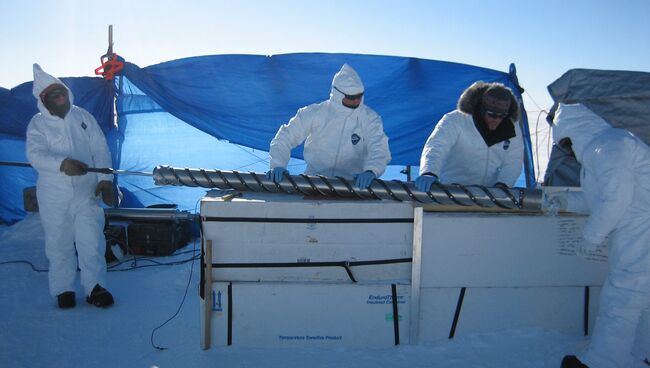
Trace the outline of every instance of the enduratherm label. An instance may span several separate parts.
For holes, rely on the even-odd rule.
[[[367,304],[392,304],[392,296],[391,294],[383,295],[376,295],[370,294],[367,300]],[[397,302],[398,304],[402,304],[406,303],[406,298],[402,295],[398,295],[397,298]]]

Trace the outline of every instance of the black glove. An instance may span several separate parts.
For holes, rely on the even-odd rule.
[[[69,158],[65,158],[61,163],[60,167],[60,171],[64,172],[67,176],[78,176],[86,174],[87,172],[88,165],[80,161]]]
[[[116,197],[112,182],[107,180],[103,180],[98,183],[95,190],[95,195],[97,196],[101,194],[102,200],[107,206],[112,207],[114,206]]]

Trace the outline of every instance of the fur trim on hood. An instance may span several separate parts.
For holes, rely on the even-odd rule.
[[[464,91],[460,97],[457,104],[457,109],[465,113],[472,115],[475,113],[480,106],[483,95],[488,88],[492,86],[500,86],[506,89],[510,92],[510,107],[506,118],[509,118],[513,123],[519,120],[519,106],[511,90],[511,89],[500,83],[487,83],[482,81],[478,81],[473,84]]]

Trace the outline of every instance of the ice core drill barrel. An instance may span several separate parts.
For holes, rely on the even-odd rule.
[[[533,189],[498,187],[491,188],[475,185],[450,185],[434,184],[429,192],[422,192],[416,189],[412,182],[390,181],[375,179],[367,189],[361,189],[355,186],[353,181],[339,177],[334,178],[321,176],[297,175],[287,175],[279,185],[266,178],[264,173],[186,168],[174,168],[167,166],[157,166],[153,172],[155,185],[167,185],[227,189],[245,191],[293,194],[311,196],[409,201],[436,205],[510,209],[524,211],[540,211],[542,191]]]

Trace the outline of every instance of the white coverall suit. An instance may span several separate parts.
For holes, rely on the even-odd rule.
[[[33,117],[27,128],[26,153],[28,160],[38,173],[37,188],[37,197],[41,219],[44,229],[46,255],[49,261],[49,287],[52,297],[67,291],[75,291],[74,282],[78,265],[81,271],[81,283],[84,289],[85,295],[89,295],[96,284],[105,285],[106,264],[105,260],[104,213],[95,194],[95,190],[99,181],[104,180],[112,181],[112,175],[89,173],[78,176],[68,176],[59,170],[62,162],[66,158],[76,159],[92,167],[104,168],[112,167],[110,153],[104,136],[94,117],[84,109],[74,106],[72,92],[68,89],[71,107],[64,119],[50,113],[41,100],[39,95],[47,87],[53,84],[63,84],[60,80],[42,71],[39,66],[35,64],[33,90],[40,112]],[[75,242],[78,255],[75,255]]]
[[[591,368],[634,367],[642,363],[638,357],[632,358],[632,349],[636,332],[642,310],[650,306],[650,148],[638,138],[625,130],[612,128],[609,124],[582,104],[560,105],[556,115],[553,136],[556,143],[567,137],[571,139],[576,158],[582,164],[581,183],[585,201],[591,213],[583,229],[583,239],[593,244],[603,244],[609,236],[609,271],[601,291],[599,311],[590,345],[578,358]]]
[[[310,175],[339,176],[350,179],[356,174],[371,170],[378,178],[382,175],[391,157],[388,144],[388,139],[384,132],[382,120],[378,114],[362,102],[357,108],[348,108],[342,104],[343,94],[354,95],[364,92],[364,87],[359,76],[352,68],[345,64],[339,72],[334,76],[329,100],[301,108],[289,122],[281,126],[270,145],[270,169],[278,167],[286,168],[292,149],[304,141],[304,158],[307,165],[305,174]]]
[[[455,110],[444,115],[433,130],[422,151],[420,165],[420,174],[429,172],[438,175],[441,183],[476,184],[490,187],[502,182],[510,187],[514,185],[521,173],[524,154],[524,146],[519,124],[514,124],[516,136],[488,147],[475,126],[472,115],[459,110]]]

